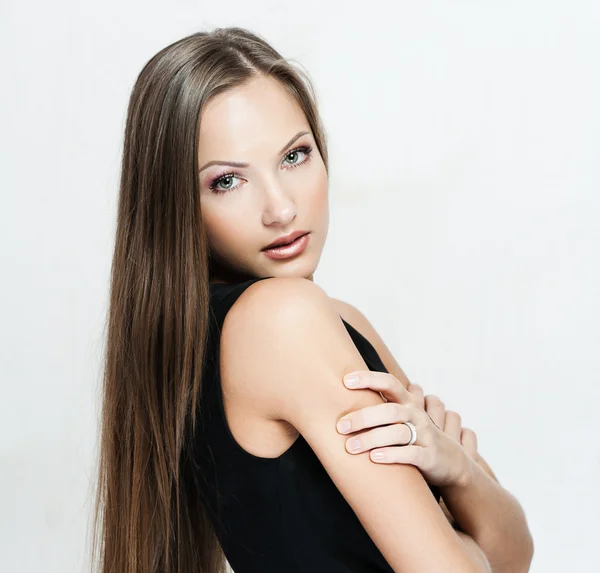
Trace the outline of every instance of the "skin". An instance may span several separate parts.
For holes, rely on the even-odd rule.
[[[302,277],[312,281],[326,240],[329,225],[328,180],[327,172],[304,114],[292,97],[272,79],[259,78],[231,91],[220,94],[209,102],[203,112],[200,130],[198,164],[201,169],[208,162],[214,160],[246,162],[250,167],[240,168],[212,165],[200,171],[202,212],[214,264],[213,282],[235,282],[254,277]],[[310,241],[302,255],[291,260],[279,261],[270,259],[260,250],[276,239],[295,230],[310,231]],[[218,182],[218,189],[234,188],[223,194],[216,194],[208,188],[212,179],[235,172],[235,177]],[[287,147],[283,153],[280,148],[299,132],[307,132]],[[311,146],[310,156],[303,152],[289,153],[299,146]]]
[[[204,109],[200,128],[198,160],[203,218],[212,256],[213,282],[236,282],[255,277],[302,277],[312,281],[324,247],[329,225],[328,182],[327,172],[304,114],[294,99],[274,80],[262,77],[213,98]],[[360,372],[360,386],[382,391],[387,400],[397,405],[381,404],[348,415],[343,418],[354,422],[353,432],[372,428],[346,441],[348,453],[356,454],[371,450],[371,459],[378,463],[415,463],[409,454],[427,443],[428,453],[420,468],[426,479],[434,485],[461,484],[467,479],[470,471],[467,451],[460,447],[460,420],[452,419],[445,425],[444,412],[436,401],[438,428],[425,413],[425,400],[419,387],[412,387],[412,394],[391,374]],[[296,230],[310,231],[310,241],[304,252],[293,259],[271,260],[261,250],[275,239]],[[386,449],[382,446],[403,446],[410,438],[409,428],[398,419],[399,411],[408,412],[402,417],[416,424],[420,445]],[[340,315],[354,325],[362,321],[344,302],[334,300]],[[205,165],[214,161],[244,162],[249,166],[241,168],[228,165]],[[306,132],[283,149],[284,145],[300,132]],[[360,438],[360,450],[352,450],[351,445]],[[307,146],[313,149],[309,152],[292,150]],[[377,451],[386,455],[380,459],[375,457]]]
[[[211,253],[211,281],[228,283],[263,277],[302,277],[312,282],[327,236],[329,217],[327,172],[308,124],[299,105],[274,79],[259,77],[213,98],[203,111],[199,136],[198,159],[202,214]],[[527,571],[532,553],[532,545],[520,506],[500,485],[477,451],[477,439],[473,431],[462,427],[460,417],[456,412],[446,411],[443,402],[435,396],[424,396],[422,389],[410,383],[374,328],[358,310],[344,302],[330,299],[338,315],[351,324],[373,344],[389,373],[358,370],[358,385],[345,387],[351,389],[371,389],[385,401],[368,399],[369,405],[346,413],[335,422],[351,421],[350,437],[345,442],[347,456],[367,456],[371,463],[417,466],[427,481],[442,488],[442,509],[480,570],[491,570],[497,573]],[[235,439],[245,449],[256,456],[275,457],[290,447],[305,419],[293,425],[287,421],[300,414],[293,409],[288,417],[266,417],[251,394],[242,405],[237,397],[245,388],[239,388],[224,397],[228,423]],[[262,250],[277,238],[297,230],[310,232],[310,240],[304,252],[292,259],[272,260]],[[406,421],[411,421],[418,430],[415,445],[407,446],[410,435]],[[244,162],[244,166],[205,165],[211,161]],[[354,439],[361,441],[358,451],[350,449]],[[308,434],[313,430],[309,423],[304,429]],[[392,545],[387,548],[392,556],[396,548]],[[375,457],[378,452],[386,454],[381,460]],[[243,337],[239,343],[248,343],[248,337]],[[298,364],[299,372],[307,364]],[[310,151],[296,148],[311,147]]]

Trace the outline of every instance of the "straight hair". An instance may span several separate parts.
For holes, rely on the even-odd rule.
[[[193,442],[199,416],[209,312],[210,254],[202,218],[198,172],[198,139],[202,110],[211,98],[261,76],[275,78],[295,98],[305,115],[327,170],[326,136],[317,110],[315,93],[307,73],[287,60],[259,36],[243,28],[229,27],[194,33],[163,48],[145,64],[134,85],[128,102],[120,176],[116,230],[105,333],[97,486],[92,527],[92,570],[108,573],[223,573],[227,563],[194,479]]]

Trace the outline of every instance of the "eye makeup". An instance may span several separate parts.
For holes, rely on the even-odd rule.
[[[235,178],[239,178],[239,175],[235,172],[230,172],[216,176],[211,180],[208,186],[211,191],[216,194],[223,194],[238,188],[241,184],[225,188],[219,187],[219,184],[229,179]],[[312,146],[306,145],[308,146],[301,146],[293,149],[286,153],[284,158],[294,153],[301,153],[305,154],[305,159],[299,162],[288,164],[287,170],[307,164],[312,159]]]

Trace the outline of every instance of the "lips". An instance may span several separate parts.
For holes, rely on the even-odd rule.
[[[311,233],[308,232],[303,235],[301,235],[289,244],[263,250],[263,253],[269,258],[276,261],[283,261],[295,258],[303,253],[307,247],[310,240]]]
[[[308,231],[296,231],[290,234],[280,237],[262,249],[263,251],[290,244],[298,238],[308,233]]]

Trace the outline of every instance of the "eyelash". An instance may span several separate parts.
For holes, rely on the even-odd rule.
[[[238,177],[237,173],[231,172],[219,176],[213,179],[209,185],[209,189],[216,194],[223,194],[236,189],[240,185],[226,189],[221,189],[217,188],[218,183],[223,179],[230,177]],[[306,157],[303,161],[288,165],[287,169],[292,169],[308,163],[311,158],[312,146],[301,146],[287,152],[284,158],[295,152],[302,152],[306,154]]]

